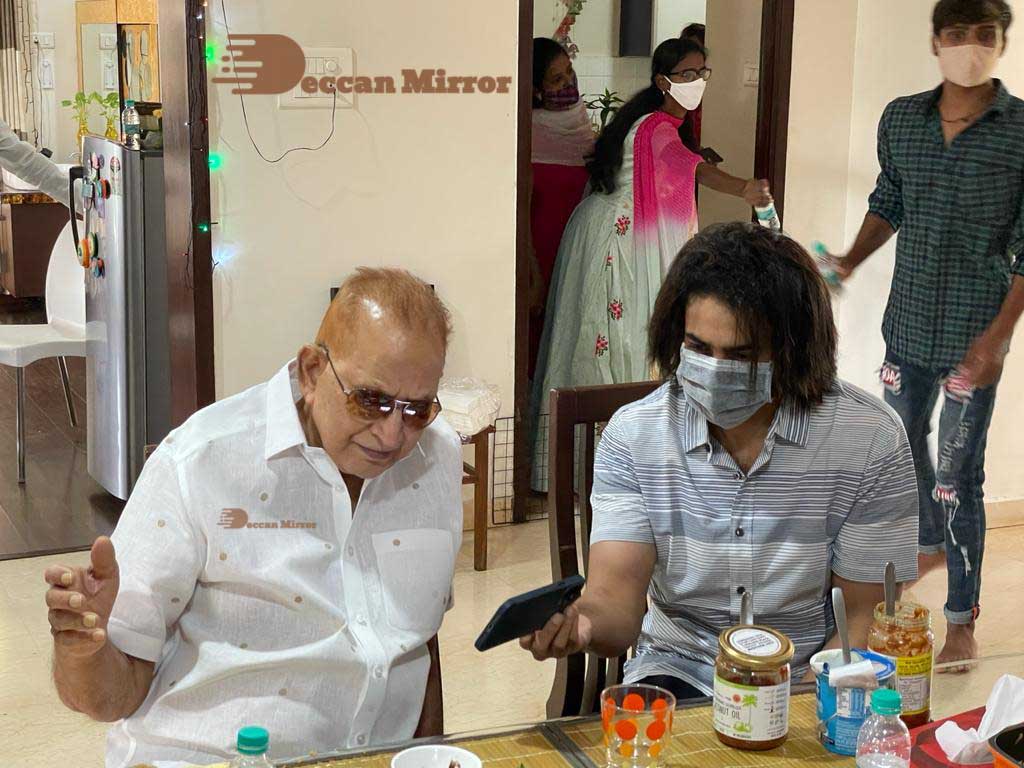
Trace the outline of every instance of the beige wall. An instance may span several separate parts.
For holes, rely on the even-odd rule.
[[[827,10],[819,0],[796,0],[785,228],[806,245],[819,238],[838,251],[852,241],[861,223],[878,170],[875,149],[876,124],[884,107],[892,98],[933,88],[939,83],[938,70],[929,49],[931,0],[830,0]],[[889,290],[895,250],[895,239],[863,266],[838,302],[837,313],[840,332],[840,372],[843,377],[881,395],[876,373],[885,351],[879,328]],[[1024,421],[1024,402],[1016,395],[1024,384],[1024,351],[1019,340],[1008,359],[989,441],[987,457],[987,495],[992,500],[1024,498],[1024,445],[1017,436]],[[1024,93],[1024,48],[1011,45],[997,72],[1017,94]],[[1017,19],[1024,19],[1024,0],[1011,0]],[[851,12],[856,12],[856,25],[851,24]]]
[[[34,27],[36,31],[53,33],[55,45],[54,49],[33,49],[35,53],[33,64],[37,69],[40,56],[53,62],[54,80],[54,89],[37,91],[37,122],[41,127],[40,144],[53,150],[55,161],[64,162],[69,160],[69,155],[78,151],[76,140],[77,124],[70,109],[59,106],[62,99],[72,99],[78,88],[76,30],[74,0],[34,0],[32,5],[35,12]],[[92,127],[101,128],[104,121],[97,119]]]
[[[707,64],[714,70],[703,101],[702,144],[715,149],[725,160],[721,169],[747,179],[753,174],[758,88],[743,85],[744,65],[759,63],[761,18],[761,3],[748,0],[713,0],[708,3],[706,22],[706,42],[711,55]],[[735,220],[749,220],[752,211],[742,200],[702,188],[699,201],[699,219],[702,227],[711,223]]]
[[[293,153],[276,166],[259,160],[246,134],[238,99],[227,86],[210,84],[210,149],[223,155],[223,168],[213,173],[215,285],[215,360],[218,398],[229,395],[267,378],[314,335],[333,286],[357,265],[405,266],[433,284],[453,313],[456,328],[446,373],[484,378],[500,387],[506,415],[512,409],[516,150],[515,85],[507,95],[387,94],[358,96],[357,109],[338,109],[334,138],[323,151]],[[399,77],[401,68],[445,67],[449,74],[515,75],[517,52],[517,4],[499,4],[488,10],[486,29],[477,28],[481,6],[471,0],[454,0],[441,6],[408,1],[387,12],[375,3],[317,1],[298,4],[277,0],[262,4],[231,3],[229,20],[233,32],[288,34],[305,46],[354,48],[357,73]],[[266,155],[275,157],[290,146],[317,146],[330,131],[331,110],[279,110],[274,96],[255,96],[245,99],[252,134]],[[224,28],[218,4],[209,4],[215,40],[223,40]]]

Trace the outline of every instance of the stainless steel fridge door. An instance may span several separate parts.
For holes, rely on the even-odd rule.
[[[111,494],[125,500],[130,492],[129,459],[129,380],[127,337],[127,277],[131,272],[126,260],[133,254],[127,240],[132,212],[125,201],[141,201],[141,170],[138,155],[109,140],[88,136],[84,140],[84,162],[87,180],[98,173],[89,166],[93,155],[103,158],[98,176],[111,182],[111,196],[104,201],[102,218],[96,207],[87,212],[87,231],[96,235],[99,256],[105,265],[101,277],[87,270],[86,283],[87,382],[87,464],[90,475]]]

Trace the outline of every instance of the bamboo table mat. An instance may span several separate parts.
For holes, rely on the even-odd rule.
[[[666,768],[728,768],[744,766],[766,766],[780,768],[813,765],[826,765],[853,768],[855,759],[840,757],[826,751],[817,738],[816,698],[813,694],[793,695],[790,706],[790,730],[788,739],[780,748],[765,752],[734,750],[720,743],[713,730],[712,710],[709,705],[677,710],[673,721],[672,738],[662,754],[662,765]],[[605,766],[605,753],[601,721],[597,719],[554,724],[579,747],[594,766]]]
[[[520,764],[528,768],[582,768],[580,761],[562,753],[557,745],[557,734],[551,739],[547,738],[548,727],[542,724],[532,728],[494,735],[458,737],[450,740],[445,739],[443,743],[464,748],[480,757],[485,768],[519,768]],[[392,757],[406,747],[400,747],[394,750],[305,760],[300,763],[288,763],[288,767],[317,768],[389,768]]]

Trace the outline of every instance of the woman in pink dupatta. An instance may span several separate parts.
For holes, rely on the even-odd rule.
[[[593,150],[596,137],[580,94],[570,58],[560,44],[548,38],[535,38],[533,42],[532,182],[531,211],[531,233],[536,269],[533,288],[534,318],[530,325],[529,378],[533,378],[543,325],[543,313],[557,252],[567,221],[582,198],[588,179],[585,162]]]
[[[550,290],[531,402],[531,424],[534,428],[534,489],[544,490],[542,459],[544,436],[535,429],[539,414],[546,410],[548,391],[557,388],[642,381],[650,378],[646,330],[663,277],[683,245],[697,232],[697,212],[694,194],[696,183],[745,199],[753,207],[770,201],[767,182],[735,178],[707,163],[680,140],[679,129],[690,110],[698,108],[709,76],[704,49],[694,40],[671,39],[660,44],[653,54],[651,84],[623,105],[596,143],[594,155],[587,165],[592,193],[578,205],[567,225],[558,252]]]

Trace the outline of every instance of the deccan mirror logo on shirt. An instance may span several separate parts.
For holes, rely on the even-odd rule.
[[[314,522],[288,520],[250,521],[248,513],[244,510],[239,508],[223,508],[217,525],[226,529],[315,529],[318,525]]]
[[[357,75],[354,70],[354,55],[349,48],[349,60],[318,56],[316,50],[306,51],[293,39],[283,34],[229,34],[225,54],[220,57],[220,75],[212,78],[213,83],[233,85],[232,94],[259,95],[281,95],[299,87],[304,95],[424,93],[433,94],[507,94],[511,92],[512,75],[476,75],[450,74],[444,68],[402,69],[398,78],[391,75]]]

